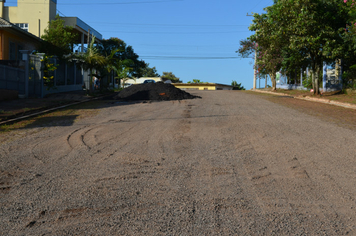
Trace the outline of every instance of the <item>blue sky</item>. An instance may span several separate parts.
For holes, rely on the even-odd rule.
[[[239,47],[239,41],[248,37],[251,33],[248,29],[252,19],[247,13],[255,12],[259,13],[263,12],[263,8],[272,5],[272,0],[153,0],[57,0],[57,9],[61,16],[76,16],[101,33],[105,39],[112,37],[118,37],[133,47],[136,53],[151,67],[155,66],[160,75],[163,71],[172,72],[184,82],[196,79],[206,82],[229,84],[234,80],[243,85],[247,89],[252,88],[253,78],[253,59],[240,59],[235,52]],[[16,0],[7,0],[6,3],[9,5]]]

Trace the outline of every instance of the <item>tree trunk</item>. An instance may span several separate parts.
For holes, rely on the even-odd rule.
[[[271,73],[270,76],[272,84],[272,91],[275,91],[276,89],[276,73]]]
[[[312,75],[312,83],[313,93],[315,93],[315,68],[313,68],[311,73]]]
[[[320,68],[318,67],[316,68],[315,79],[315,84],[314,82],[315,86],[314,93],[315,95],[319,95],[320,94],[319,85],[319,78]]]
[[[90,93],[93,93],[93,73],[92,69],[90,69],[90,73],[89,84],[89,89]]]
[[[268,77],[269,76],[265,75],[265,88],[267,88],[267,81]]]

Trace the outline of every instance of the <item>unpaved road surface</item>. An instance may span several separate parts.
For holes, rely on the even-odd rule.
[[[316,103],[302,102],[312,108],[306,112],[296,109],[291,105],[272,102],[264,96],[235,91],[204,91],[192,93],[203,99],[129,104],[104,102],[97,115],[74,122],[53,124],[0,134],[7,137],[0,146],[0,235],[348,235],[356,235],[356,157],[355,152],[356,134],[352,120],[341,121],[314,114],[310,110],[322,107],[335,115],[334,109],[344,109]]]

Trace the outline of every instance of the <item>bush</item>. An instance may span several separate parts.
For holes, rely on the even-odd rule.
[[[349,70],[344,72],[342,76],[342,78],[343,92],[344,92],[348,89],[356,90],[356,82],[355,84],[356,77],[356,65],[354,65],[350,67]]]
[[[308,89],[312,89],[313,87],[312,81],[312,77],[311,76],[307,76],[304,78],[303,76],[303,86]]]

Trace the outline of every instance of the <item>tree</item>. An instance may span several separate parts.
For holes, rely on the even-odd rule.
[[[103,55],[109,55],[114,51],[116,51],[112,57],[117,60],[124,61],[125,61],[130,64],[125,65],[128,67],[131,68],[129,74],[133,77],[142,77],[142,75],[147,66],[145,62],[143,60],[139,60],[139,56],[135,53],[132,47],[133,46],[127,46],[127,44],[122,40],[118,38],[112,37],[106,40],[102,40],[100,44],[96,45],[99,52]]]
[[[356,9],[354,0],[348,0],[341,4],[346,7],[345,11],[347,12],[348,19],[345,25],[345,27],[342,33],[344,42],[342,45],[343,46],[342,59],[343,60],[338,60],[338,64],[342,64],[343,76],[342,74],[343,88],[344,91],[349,88],[356,89],[355,83],[356,61],[356,27],[355,23],[356,19]]]
[[[195,84],[199,84],[206,83],[197,79],[194,79],[191,81],[186,82],[190,84],[191,83]]]
[[[40,48],[41,52],[51,55],[55,55],[61,58],[65,55],[71,53],[73,45],[76,42],[77,34],[73,33],[73,28],[68,26],[64,26],[64,19],[63,21],[57,13],[55,20],[50,21],[48,27],[44,30],[44,34],[40,37],[44,40]]]
[[[282,70],[286,73],[294,73],[301,68],[308,66],[312,69],[313,84],[315,93],[319,94],[319,80],[322,64],[326,62],[330,63],[345,53],[343,43],[344,39],[343,32],[349,16],[344,3],[340,0],[276,0],[272,6],[265,8],[266,13],[262,14],[254,14],[253,24],[249,28],[256,33],[247,39],[249,40],[240,42],[240,46],[239,52],[242,56],[251,54],[252,43],[256,43],[258,56],[256,65],[259,74],[269,74],[272,81],[273,89],[276,88],[275,72]]]
[[[345,27],[346,18],[345,9],[340,1],[336,0],[289,0],[279,1],[273,6],[275,18],[279,24],[279,31],[288,37],[288,55],[292,61],[308,58],[310,66],[312,70],[314,93],[319,95],[319,78],[323,62],[331,62],[341,56],[342,48],[342,33],[340,30]]]
[[[162,76],[161,76],[163,81],[170,80],[171,80],[172,83],[179,83],[183,82],[179,80],[181,79],[177,77],[171,72],[163,72]]]
[[[161,74],[157,73],[157,71],[156,67],[149,67],[149,65],[147,62],[146,67],[147,68],[143,68],[142,71],[142,77],[160,77],[160,75]]]
[[[276,73],[281,70],[283,58],[282,55],[283,49],[286,44],[286,36],[280,30],[280,25],[281,23],[279,18],[278,9],[275,3],[275,5],[266,8],[266,13],[262,14],[254,14],[253,24],[248,28],[256,33],[247,39],[254,43],[255,50],[257,50],[257,60],[255,63],[255,68],[259,76],[264,76],[269,74],[272,82],[272,90],[276,90]]]
[[[245,88],[240,84],[242,83],[236,83],[238,82],[233,80],[231,84],[232,87],[233,85],[233,90],[245,90]]]
[[[251,40],[249,39],[243,39],[245,40],[240,40],[240,48],[235,52],[240,54],[239,55],[245,58],[249,57],[249,56],[255,52],[257,48],[257,44]]]

